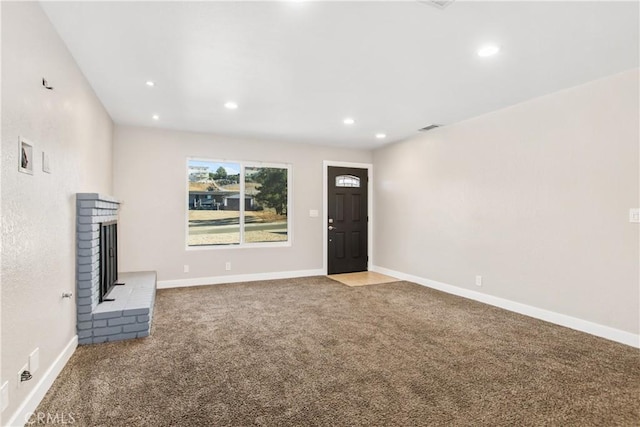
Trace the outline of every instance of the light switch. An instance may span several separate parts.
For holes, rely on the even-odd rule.
[[[634,223],[640,223],[640,209],[636,208],[633,208],[629,210],[629,222]]]
[[[42,154],[42,168],[43,172],[47,173],[51,173],[50,160],[49,156],[43,151]]]
[[[318,210],[315,210],[313,209],[309,211],[309,215],[310,217],[314,217],[314,218],[319,216],[319,214]]]

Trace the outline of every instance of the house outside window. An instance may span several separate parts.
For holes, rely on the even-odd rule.
[[[291,244],[291,196],[290,192],[291,166],[286,164],[272,164],[249,162],[240,162],[190,158],[187,162],[187,248],[194,248],[276,246],[287,246]]]

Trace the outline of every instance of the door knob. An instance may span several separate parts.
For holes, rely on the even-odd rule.
[[[328,228],[329,231],[335,230],[337,228],[330,225]]]

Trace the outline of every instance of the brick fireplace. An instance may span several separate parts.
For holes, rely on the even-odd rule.
[[[109,293],[109,299],[101,302],[100,229],[102,224],[117,222],[120,203],[115,198],[95,193],[77,193],[77,200],[77,328],[79,344],[92,344],[120,340],[147,337],[150,333],[156,287],[156,273],[151,272],[118,273],[118,282],[124,285],[114,287]]]

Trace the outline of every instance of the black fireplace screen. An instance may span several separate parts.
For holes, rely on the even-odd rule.
[[[115,285],[117,281],[118,268],[117,263],[117,221],[102,223],[100,229],[100,302],[105,301],[108,293]]]

